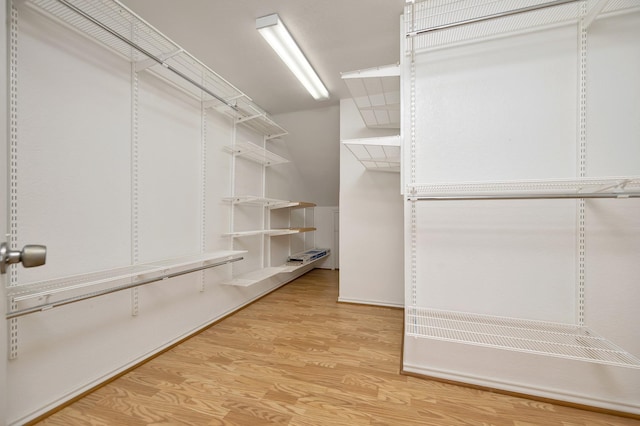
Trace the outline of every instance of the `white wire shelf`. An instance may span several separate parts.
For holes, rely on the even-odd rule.
[[[239,98],[235,105],[237,110],[224,109],[229,115],[233,115],[236,119],[237,123],[247,127],[265,136],[267,140],[273,139],[287,134],[288,132],[274,121],[270,117],[267,113],[249,99],[247,98]]]
[[[405,6],[406,53],[427,49],[436,48],[512,34],[542,28],[576,23],[581,18],[580,11],[582,0],[461,0],[454,3],[449,0],[417,0]],[[603,2],[591,1],[586,2],[588,9],[585,19],[589,21],[621,13],[628,13],[639,9],[640,5],[636,0],[609,0],[603,10],[599,9]]]
[[[136,70],[150,72],[199,100],[217,103],[232,111],[237,100],[247,96],[234,86],[161,33],[117,0],[25,0],[24,4],[52,19],[94,40],[129,61],[136,63]]]
[[[241,195],[243,196],[227,197],[223,198],[223,201],[228,202],[234,205],[254,205],[267,207],[276,206],[289,202],[284,200],[248,195]]]
[[[410,306],[406,311],[406,332],[408,336],[468,344],[590,362],[632,368],[640,368],[640,359],[598,335],[588,328],[569,324],[555,323],[484,315],[469,313],[437,310]]]
[[[18,310],[8,312],[8,316],[26,311],[28,313],[45,310],[57,306],[109,293],[126,286],[154,282],[164,278],[168,278],[190,272],[194,269],[198,270],[216,266],[222,263],[240,260],[245,251],[216,251],[177,258],[89,273],[19,285],[6,288],[8,299],[19,304]]]
[[[221,282],[224,285],[243,287],[248,287],[263,281],[267,279],[277,275],[282,272],[282,267],[268,267],[240,275],[230,280]]]
[[[299,227],[295,228],[289,228],[272,230],[272,231],[277,231],[269,235],[274,236],[279,236],[296,234],[316,231],[316,227]]]
[[[328,249],[321,249],[325,251],[324,255],[316,257],[312,260],[299,264],[289,264],[289,263],[279,266],[265,268],[240,275],[230,280],[222,282],[223,285],[226,285],[242,287],[248,287],[280,274],[289,274],[311,265],[329,256],[330,252]]]
[[[307,232],[311,232],[317,229],[313,227],[302,227],[300,228],[283,228],[271,229],[253,230],[232,232],[223,234],[223,236],[236,238],[260,235],[277,236],[296,234]]]
[[[240,256],[248,252],[245,250],[227,250],[223,251],[220,251],[198,254],[149,263],[149,265],[156,266],[162,268],[163,273],[170,272],[176,272],[183,269],[187,269],[199,266],[203,266],[225,260]]]
[[[330,254],[330,249],[318,248],[314,248],[306,251],[289,256],[286,264],[282,266],[282,273],[289,273],[294,272],[300,269],[317,262],[329,256]]]
[[[315,203],[299,201],[285,201],[285,202],[269,206],[272,210],[288,208],[292,209],[307,208],[311,208],[316,207]]]
[[[472,200],[495,199],[560,198],[635,198],[640,196],[640,176],[625,176],[623,177],[613,177],[565,179],[469,182],[421,184],[411,185],[407,187],[410,200]]]
[[[400,128],[400,69],[398,64],[342,73],[342,78],[349,90],[366,126],[372,128]]]
[[[248,195],[243,196],[227,197],[222,200],[237,205],[255,205],[267,207],[273,210],[277,209],[290,208],[294,209],[297,208],[306,208],[315,207],[316,204],[307,202],[282,200]]]
[[[269,151],[251,142],[241,142],[233,145],[225,147],[225,150],[231,153],[235,156],[243,158],[266,166],[270,166],[290,162],[287,159]]]
[[[363,165],[366,169],[374,171],[393,172],[399,173],[401,168],[400,162],[401,152],[401,141],[400,136],[383,137],[343,140],[342,142]]]

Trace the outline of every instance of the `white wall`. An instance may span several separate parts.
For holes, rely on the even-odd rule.
[[[49,247],[46,266],[29,270],[15,265],[19,284],[131,265],[133,260],[139,263],[200,253],[231,248],[230,238],[221,236],[230,229],[230,206],[221,200],[231,195],[231,155],[222,149],[233,142],[233,121],[209,109],[203,121],[201,104],[146,73],[138,74],[138,151],[132,151],[132,86],[130,64],[93,43],[27,9],[21,10],[19,28],[18,151],[18,244],[41,243]],[[242,262],[138,287],[139,315],[132,316],[131,291],[123,291],[18,318],[18,358],[6,362],[6,338],[1,338],[3,353],[0,371],[2,405],[0,423],[21,424],[49,410],[306,271],[276,277],[244,289],[220,284],[231,276],[233,269],[262,267],[261,246],[240,242],[252,250]],[[239,186],[262,191],[262,171],[238,161]],[[238,139],[262,143],[262,136],[238,128]],[[252,214],[248,212],[245,226],[262,227],[261,221],[250,223]],[[137,177],[137,196],[133,194],[132,179]],[[137,157],[137,175],[130,166]],[[294,194],[285,192],[283,198],[293,198]]]
[[[280,166],[269,171],[269,180],[270,184],[267,189],[270,197],[281,198],[282,191],[287,190],[298,200],[312,202],[320,206],[334,206],[338,205],[339,181],[339,157],[340,137],[338,124],[339,120],[339,106],[330,106],[317,109],[274,115],[273,119],[287,130],[288,134],[270,143],[274,151],[290,159],[291,163]]]
[[[576,178],[578,81],[577,30],[573,25],[416,55],[416,183],[559,178]],[[407,278],[407,303],[422,307],[574,324],[577,320],[576,281],[576,201],[572,200],[419,202],[416,207],[416,286]],[[406,337],[404,351],[405,371],[617,410],[640,413],[640,369],[623,368],[444,341]],[[639,68],[640,13],[595,21],[589,33],[588,77],[587,176],[640,175],[638,79],[626,71]],[[633,302],[640,299],[636,278],[640,272],[640,204],[635,200],[588,200],[586,211],[586,284],[585,325],[639,358],[640,352]],[[406,250],[410,254],[410,209],[406,209]]]
[[[315,245],[319,248],[329,248],[331,252],[330,256],[316,265],[316,267],[326,269],[336,269],[339,267],[338,260],[339,249],[336,243],[335,234],[336,227],[339,231],[339,225],[334,223],[334,219],[335,213],[340,211],[338,207],[315,207],[315,225],[316,229],[315,236]]]
[[[400,173],[367,171],[346,147],[341,146],[340,159],[340,301],[395,306],[403,306],[403,199],[400,193]],[[397,130],[370,129],[366,128],[352,99],[342,99],[340,107],[340,140],[368,137],[383,136],[397,134]]]

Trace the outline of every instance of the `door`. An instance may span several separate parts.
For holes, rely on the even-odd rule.
[[[333,265],[332,269],[339,269],[339,210],[334,210],[333,215],[334,238],[334,242],[333,247],[334,247],[333,258]]]

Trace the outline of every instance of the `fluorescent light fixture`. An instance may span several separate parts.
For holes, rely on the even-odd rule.
[[[256,19],[256,27],[260,33],[285,63],[296,77],[316,100],[323,100],[329,98],[329,92],[311,66],[277,14],[273,14]]]

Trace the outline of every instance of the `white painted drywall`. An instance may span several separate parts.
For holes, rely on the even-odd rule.
[[[287,130],[288,134],[282,137],[280,141],[269,142],[276,152],[280,153],[278,149],[286,148],[286,153],[282,154],[291,160],[291,164],[272,168],[268,175],[270,184],[267,189],[269,196],[276,198],[282,198],[281,193],[286,190],[298,199],[314,203],[319,206],[338,206],[339,178],[339,150],[340,146],[339,121],[340,114],[338,106],[332,106],[315,109],[275,115],[273,119]],[[294,179],[282,178],[288,176],[294,176]],[[287,167],[295,169],[290,172]]]
[[[315,245],[319,248],[329,248],[331,252],[330,256],[326,259],[318,263],[317,267],[325,269],[335,269],[338,267],[337,260],[337,248],[335,242],[335,236],[334,213],[339,211],[339,207],[315,207],[315,225],[316,229],[315,236]]]
[[[567,26],[416,55],[416,183],[556,178],[576,177],[578,83],[577,28]],[[576,201],[568,200],[420,202],[416,207],[416,287],[407,279],[407,303],[422,307],[569,323],[576,322]],[[640,371],[472,345],[406,337],[404,351],[405,371],[640,414]],[[640,175],[640,128],[638,124],[640,83],[634,70],[640,68],[640,13],[597,20],[589,31],[588,77],[587,176]],[[586,286],[585,325],[638,357],[640,344],[635,324],[640,252],[640,205],[637,200],[588,200],[586,211]],[[405,216],[407,269],[411,260],[409,243],[411,216],[408,208]]]
[[[403,306],[403,199],[400,192],[400,173],[367,171],[346,147],[340,147],[340,301],[395,306]],[[398,130],[386,129],[370,129],[366,128],[352,99],[342,99],[340,107],[340,140],[398,134]]]

